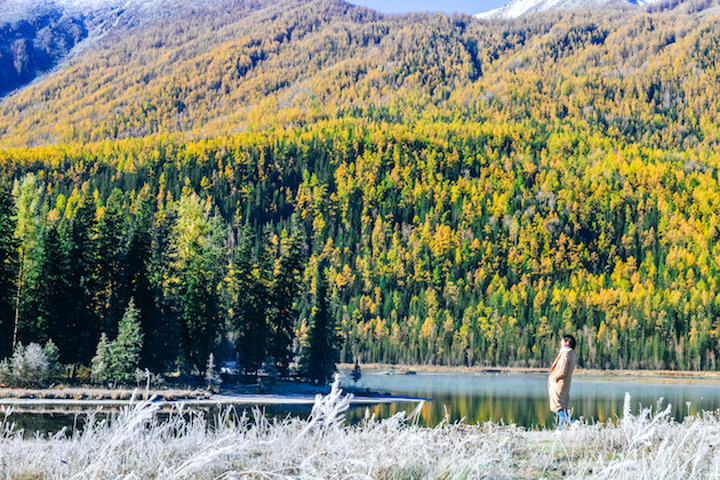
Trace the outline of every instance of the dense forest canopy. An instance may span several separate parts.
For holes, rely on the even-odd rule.
[[[54,340],[66,361],[87,362],[102,332],[112,335],[131,295],[139,309],[148,346],[143,361],[168,368],[178,356],[198,367],[211,350],[228,357],[227,332],[243,336],[242,322],[259,321],[237,314],[238,271],[245,267],[268,300],[293,239],[301,241],[303,286],[292,310],[296,342],[306,338],[314,316],[318,282],[328,281],[331,311],[343,337],[341,360],[545,366],[554,357],[559,333],[576,333],[580,362],[584,367],[717,369],[720,339],[718,138],[720,9],[712,2],[672,2],[649,9],[536,15],[511,22],[483,22],[464,15],[383,15],[336,1],[275,2],[219,2],[180,16],[181,21],[145,26],[88,51],[51,77],[0,102],[0,163],[14,183],[15,227],[22,292],[18,338],[21,342]],[[51,275],[56,275],[71,306],[53,303]],[[63,352],[79,336],[83,351]],[[270,305],[268,319],[282,309]],[[202,336],[204,345],[187,343]]]

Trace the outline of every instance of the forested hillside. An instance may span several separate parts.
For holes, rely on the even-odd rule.
[[[148,347],[143,361],[157,369],[173,367],[176,358],[201,369],[209,351],[229,355],[225,336],[249,338],[254,319],[239,312],[238,292],[251,290],[270,304],[262,328],[277,324],[279,311],[292,313],[296,341],[307,336],[319,278],[329,278],[332,311],[343,336],[343,360],[482,365],[546,365],[554,358],[560,333],[576,333],[581,366],[590,367],[717,369],[720,350],[719,185],[720,9],[709,2],[674,2],[651,9],[538,15],[514,21],[489,23],[468,17],[436,15],[385,16],[336,1],[278,2],[217,2],[170,24],[150,24],[91,49],[64,70],[0,102],[0,158],[18,215],[8,221],[16,233],[14,269],[21,280],[18,339],[22,342],[54,340],[66,361],[87,363],[103,330],[111,336],[131,295],[140,309]],[[305,272],[295,310],[281,303],[280,277],[292,284],[292,263]],[[12,311],[18,282],[7,282],[6,311]],[[239,360],[253,364],[260,357],[246,345]]]

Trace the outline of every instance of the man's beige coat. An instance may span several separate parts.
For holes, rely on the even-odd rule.
[[[572,374],[577,364],[576,355],[574,349],[566,348],[561,349],[551,368],[548,379],[548,385],[550,408],[551,411],[556,412],[563,410],[567,410],[569,405],[569,393],[571,384]]]

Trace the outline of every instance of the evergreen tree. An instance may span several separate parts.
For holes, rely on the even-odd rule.
[[[210,353],[205,370],[205,379],[207,383],[207,387],[209,390],[213,390],[221,384],[222,380],[216,369],[214,353]]]
[[[43,348],[44,352],[47,357],[50,367],[50,378],[59,377],[62,373],[62,365],[60,362],[60,353],[58,348],[52,340],[48,340]]]
[[[141,364],[148,367],[153,371],[162,371],[166,350],[173,350],[165,343],[172,339],[164,323],[165,317],[158,307],[157,297],[161,295],[153,286],[150,279],[150,272],[153,255],[152,244],[152,211],[151,206],[145,198],[140,198],[138,202],[137,210],[132,223],[126,256],[124,281],[126,290],[134,300],[140,313],[141,326],[145,336],[144,338]]]
[[[173,228],[173,254],[176,279],[175,297],[180,324],[184,359],[187,367],[203,371],[205,367],[205,362],[214,346],[220,325],[219,299],[218,286],[223,275],[222,246],[222,223],[217,215],[210,215],[210,202],[204,202],[195,194],[182,196],[177,206],[177,220]]]
[[[308,331],[307,342],[303,349],[301,361],[301,369],[303,376],[314,383],[327,384],[332,378],[339,360],[339,347],[342,340],[336,328],[334,318],[331,312],[328,290],[328,280],[323,268],[318,268],[317,289],[315,306],[313,310],[313,318]]]
[[[185,358],[189,363],[189,367],[202,371],[206,360],[212,350],[219,325],[217,294],[214,290],[213,277],[203,257],[202,249],[194,242],[189,247],[192,253],[188,256],[181,272],[178,290],[178,298],[182,331],[182,345]]]
[[[43,196],[43,184],[38,184],[37,177],[31,172],[15,182],[12,193],[15,198],[16,218],[16,225],[15,236],[18,241],[18,249],[17,253],[19,268],[17,279],[14,319],[17,335],[12,342],[27,344],[39,341],[35,332],[38,332],[35,297],[29,295],[37,278],[42,252],[42,222],[41,203]]]
[[[125,267],[124,222],[124,215],[122,201],[122,192],[115,187],[106,201],[104,211],[97,224],[95,280],[96,298],[95,298],[97,314],[100,322],[99,329],[111,336],[115,336],[118,324],[130,296],[124,281]]]
[[[143,357],[151,371],[163,371],[177,366],[177,361],[183,357],[183,329],[181,325],[180,310],[177,302],[178,290],[176,281],[178,265],[174,260],[177,251],[174,242],[174,233],[177,212],[173,209],[159,211],[153,216],[149,211],[147,220],[150,225],[150,260],[143,256],[143,244],[149,239],[142,239],[136,235],[142,236],[139,225],[130,243],[128,263],[128,273],[137,272],[139,262],[149,261],[147,275],[153,301],[148,301],[146,295],[140,292],[141,282],[130,289],[138,293],[138,304],[148,307],[147,303],[155,303],[146,311],[141,311],[142,321],[147,323],[147,334]],[[148,201],[148,211],[150,206]]]
[[[262,257],[256,258],[253,254],[252,242],[253,236],[251,228],[247,225],[242,232],[240,241],[235,256],[233,268],[233,276],[235,291],[235,300],[232,307],[232,317],[231,322],[236,333],[236,347],[238,351],[243,371],[247,373],[256,373],[266,359],[269,335],[267,317],[269,305],[268,271],[269,267],[265,246],[261,245]]]
[[[289,365],[292,359],[292,347],[295,334],[294,329],[297,318],[296,304],[302,284],[303,264],[304,259],[301,248],[302,241],[299,230],[295,230],[292,235],[281,242],[281,256],[272,287],[271,294],[269,323],[270,329],[269,354],[274,360],[280,375],[285,376],[289,373]]]
[[[110,358],[109,347],[110,343],[105,332],[102,332],[97,346],[95,355],[91,361],[91,379],[96,383],[103,383],[108,380],[109,370],[109,356]]]
[[[70,264],[65,244],[62,238],[61,226],[52,223],[45,232],[42,244],[42,255],[40,259],[39,272],[36,281],[28,293],[34,300],[33,308],[27,310],[37,316],[33,324],[33,332],[25,333],[24,337],[33,337],[42,342],[52,339],[55,343],[60,352],[60,359],[62,363],[73,363],[79,360],[77,354],[78,340],[80,336],[78,319],[71,312],[70,292],[69,283]]]
[[[97,286],[94,275],[95,271],[96,249],[95,237],[96,233],[95,215],[96,211],[93,198],[86,190],[69,225],[67,239],[68,246],[69,270],[66,279],[68,286],[68,309],[66,313],[71,319],[74,346],[69,351],[58,344],[63,355],[72,363],[88,364],[93,356],[93,348],[100,336],[100,331],[98,318],[93,309],[93,300],[96,296]]]
[[[0,179],[0,359],[10,356],[17,337],[17,318],[15,314],[16,287],[18,274],[17,249],[18,243],[15,237],[16,222],[14,216],[14,203],[6,179]]]
[[[143,335],[139,319],[139,312],[135,305],[134,300],[131,299],[118,326],[118,334],[116,339],[109,344],[108,351],[108,360],[109,378],[113,381],[125,384],[129,384],[135,381],[135,373],[140,365],[140,354],[142,349]]]

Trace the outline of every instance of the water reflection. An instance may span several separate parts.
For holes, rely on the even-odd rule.
[[[27,439],[37,436],[48,437],[62,432],[66,436],[70,437],[76,432],[81,432],[89,422],[94,423],[105,421],[111,422],[119,412],[118,408],[91,410],[79,409],[75,412],[69,412],[72,406],[66,406],[64,410],[56,412],[41,410],[36,411],[30,410],[12,411],[8,416],[0,412],[0,422],[4,422],[3,427],[8,427],[9,431],[15,432]],[[244,405],[240,406],[185,407],[182,414],[185,419],[189,420],[198,414],[202,415],[208,428],[214,428],[218,423],[218,419],[223,419],[227,408],[234,409],[230,414],[230,420],[236,420],[244,414],[251,418],[257,413],[268,418],[284,419],[289,416],[305,418],[310,415],[311,405],[279,405],[251,406]],[[171,414],[166,411],[161,411],[156,414],[158,421],[162,422],[168,419]]]
[[[542,374],[433,374],[399,375],[365,374],[358,383],[359,387],[401,395],[433,398],[434,402],[426,402],[421,411],[420,424],[435,425],[447,418],[451,422],[463,421],[470,424],[489,421],[508,424],[513,423],[531,428],[553,426],[556,420],[554,414],[548,410],[546,376]],[[640,407],[655,406],[660,398],[672,405],[672,415],[679,421],[689,414],[696,414],[702,410],[714,410],[720,407],[720,384],[667,383],[661,379],[646,381],[611,380],[578,375],[573,381],[571,396],[571,407],[575,417],[583,417],[591,421],[612,421],[622,415],[625,392],[629,392],[632,398],[631,405],[633,413],[637,413]],[[368,411],[378,417],[386,417],[403,410],[410,411],[416,405],[410,404],[373,405]],[[350,421],[359,421],[364,415],[364,408],[355,408],[350,413]]]
[[[37,435],[44,436],[53,435],[63,430],[70,437],[76,429],[82,429],[89,417],[85,414],[63,413],[51,413],[47,412],[37,413],[12,413],[6,417],[3,414],[0,420],[4,419],[7,426],[13,425],[12,432],[22,432],[23,438],[31,438]]]
[[[418,420],[421,425],[434,426],[446,419],[451,422],[463,421],[468,424],[490,421],[508,424],[512,423],[530,428],[551,427],[555,425],[555,416],[548,409],[546,376],[541,374],[444,374],[388,375],[365,373],[356,386],[374,391],[399,395],[434,399],[423,404]],[[649,381],[610,380],[578,375],[573,381],[570,403],[574,416],[600,422],[611,421],[621,416],[625,391],[632,395],[632,413],[637,413],[640,407],[655,406],[660,398],[672,405],[672,415],[679,421],[689,414],[694,415],[703,410],[715,410],[720,408],[720,384],[668,383],[660,379]],[[38,433],[45,436],[66,428],[69,435],[76,428],[82,428],[87,417],[84,413],[68,414],[13,413],[8,420],[16,424],[16,429],[23,429],[26,438]],[[399,412],[410,412],[416,409],[418,403],[407,402],[351,407],[346,416],[348,423],[355,424],[368,414],[380,418],[387,418]],[[276,405],[263,408],[266,417],[284,418],[288,415],[306,417],[310,411],[310,406],[287,406]],[[203,409],[210,427],[220,410],[214,407]],[[98,419],[107,418],[108,411],[96,414]],[[238,414],[251,407],[237,406]]]

